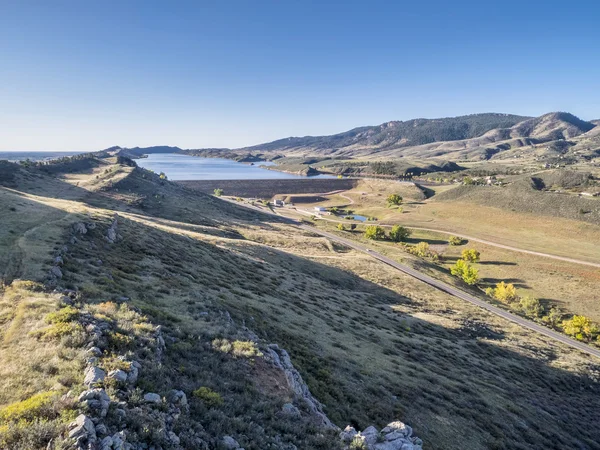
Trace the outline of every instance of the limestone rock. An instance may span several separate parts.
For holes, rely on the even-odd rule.
[[[124,383],[127,381],[128,375],[125,371],[118,369],[112,371],[108,373],[108,378],[114,379],[116,382],[120,383]]]
[[[304,401],[309,408],[313,416],[319,420],[324,427],[340,430],[337,426],[330,421],[323,411],[321,403],[317,399],[313,397],[308,387],[302,378],[300,374],[295,368],[292,363],[288,353],[275,344],[271,344],[267,346],[265,353],[265,359],[269,361],[276,367],[284,372],[289,388],[293,391],[297,398]]]
[[[340,433],[340,435],[339,436],[343,443],[350,443],[354,439],[357,434],[357,432],[354,428],[349,425]]]
[[[292,417],[300,417],[301,414],[298,408],[291,403],[285,403],[282,407],[282,413],[287,416]]]
[[[132,361],[130,369],[127,375],[127,383],[132,384],[132,385],[136,383],[139,375],[139,371],[141,368],[141,364],[136,361]]]
[[[153,393],[148,393],[144,395],[144,401],[148,403],[155,403],[153,404],[161,403],[162,400],[159,394]]]
[[[177,406],[187,406],[187,403],[188,404],[186,395],[183,391],[179,390],[172,390],[167,394],[166,398],[167,402],[171,403]]]
[[[73,225],[73,229],[76,234],[86,234],[88,230],[85,224],[81,222],[80,222]]]
[[[223,447],[228,450],[231,450],[240,449],[240,445],[239,444],[233,437],[229,436],[224,436],[222,440]]]
[[[100,417],[105,417],[108,411],[110,404],[110,398],[104,389],[98,388],[93,389],[89,389],[81,393],[79,397],[78,396],[78,401],[92,413]]]
[[[84,385],[89,386],[99,383],[103,382],[106,376],[105,371],[100,368],[94,366],[90,366],[85,370],[84,377]]]
[[[83,414],[80,414],[73,422],[69,424],[69,437],[74,440],[79,448],[84,448],[89,445],[94,445],[97,439],[94,424],[90,418]]]
[[[62,271],[61,270],[58,266],[54,266],[50,269],[49,273],[50,277],[55,278],[62,279],[63,275]]]
[[[86,352],[87,354],[98,357],[102,355],[102,350],[101,350],[97,347],[94,346],[94,347],[89,348]]]
[[[118,237],[118,222],[117,217],[119,217],[115,215],[115,217],[113,221],[107,231],[105,238],[109,243],[114,243],[117,241]]]
[[[340,434],[340,438],[343,443],[347,445],[353,443],[362,443],[363,448],[367,450],[422,450],[422,441],[418,438],[412,436],[412,428],[409,426],[399,421],[395,421],[390,423],[379,432],[375,427],[371,426],[362,431],[357,433],[355,429],[349,426]]]

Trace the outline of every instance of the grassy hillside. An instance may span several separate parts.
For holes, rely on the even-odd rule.
[[[48,175],[38,170],[5,166],[0,183],[0,217],[0,265],[4,280],[0,301],[0,448],[30,449],[65,448],[70,421],[82,411],[95,417],[98,437],[111,436],[122,430],[126,442],[160,446],[166,449],[225,448],[228,436],[247,449],[339,449],[337,434],[325,426],[318,403],[294,391],[281,367],[273,362],[274,343],[290,352],[291,360],[331,421],[339,426],[382,426],[396,418],[410,424],[428,449],[533,448],[600,448],[597,361],[477,309],[360,254],[305,231],[210,197],[186,190],[144,170],[109,159],[86,171]],[[123,370],[127,380],[119,382],[118,373],[98,382],[110,399],[104,417],[102,401],[85,400],[84,370],[93,365],[107,372]]]

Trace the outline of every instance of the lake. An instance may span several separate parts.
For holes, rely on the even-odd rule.
[[[262,168],[258,165],[275,165],[271,162],[258,162],[253,165],[220,158],[208,158],[168,153],[149,154],[147,158],[135,159],[138,166],[152,170],[157,173],[164,172],[169,179],[174,180],[229,180],[252,179],[287,179],[308,178],[304,176],[292,174]],[[320,175],[319,178],[331,176]]]

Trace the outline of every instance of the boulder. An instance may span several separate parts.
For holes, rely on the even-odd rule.
[[[144,401],[147,403],[152,403],[157,404],[162,402],[161,396],[159,394],[153,393],[148,393],[144,395]]]
[[[231,450],[240,449],[240,445],[239,444],[233,437],[229,436],[224,436],[222,439],[222,443],[224,448],[228,450]]]
[[[97,347],[93,346],[86,351],[87,354],[98,357],[102,355],[102,350],[101,350]]]
[[[75,420],[69,424],[69,437],[77,442],[78,447],[84,447],[90,444],[93,446],[97,439],[94,424],[90,418],[83,414],[80,414]]]
[[[119,383],[124,383],[127,381],[128,375],[125,371],[118,369],[112,371],[108,373],[108,378],[112,379]]]
[[[281,413],[285,415],[291,417],[300,417],[301,414],[299,409],[291,403],[285,403],[282,407]]]
[[[377,429],[373,426],[369,426],[369,427],[362,431],[360,434],[364,439],[367,444],[368,445],[372,445],[376,443],[378,439],[379,433]]]
[[[178,436],[173,431],[169,431],[168,434],[168,438],[170,442],[174,445],[178,445],[180,444],[180,440]]]
[[[64,264],[64,260],[63,260],[62,256],[56,256],[53,261],[53,264],[58,266],[62,266]]]
[[[187,406],[187,403],[188,404],[186,395],[183,391],[179,390],[170,390],[166,397],[167,402],[171,403],[177,406]]]
[[[89,389],[81,393],[77,400],[93,414],[100,417],[106,417],[110,404],[110,398],[104,389],[99,388]]]
[[[136,361],[132,361],[130,369],[127,375],[127,383],[132,384],[132,385],[136,383],[139,375],[139,371],[141,368],[141,364]]]
[[[84,374],[84,385],[89,386],[87,387],[103,382],[106,376],[105,371],[98,367],[92,366],[88,366]]]
[[[357,434],[357,432],[354,428],[349,425],[339,434],[339,436],[343,443],[351,443]]]
[[[73,229],[76,235],[77,234],[86,234],[88,230],[85,224],[81,222],[80,222],[73,225]]]
[[[55,278],[62,279],[63,275],[62,271],[61,270],[58,266],[54,266],[50,269],[49,273],[50,277]]]

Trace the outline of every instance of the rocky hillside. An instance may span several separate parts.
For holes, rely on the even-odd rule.
[[[386,450],[513,448],[599,448],[598,363],[463,302],[361,254],[299,228],[179,186],[120,158],[99,159],[82,171],[64,162],[49,174],[40,168],[0,164],[0,417],[0,449],[190,450],[195,449],[297,450],[359,448]]]

